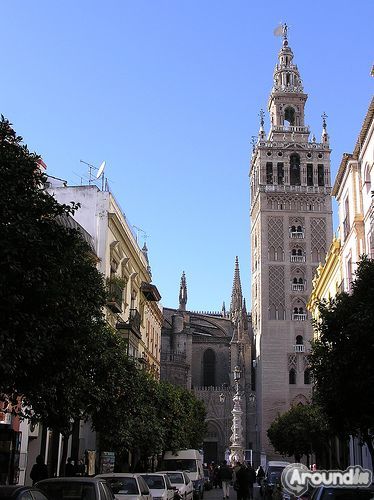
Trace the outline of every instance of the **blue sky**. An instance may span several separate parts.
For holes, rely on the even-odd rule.
[[[98,166],[105,159],[107,163],[106,172],[111,189],[131,222],[146,232],[154,282],[159,288],[164,306],[177,307],[181,272],[186,271],[189,310],[220,310],[223,301],[230,302],[235,256],[239,256],[243,293],[250,303],[249,172],[250,138],[258,132],[260,107],[266,110],[266,131],[269,123],[266,106],[281,40],[273,35],[274,27],[285,20],[289,26],[289,41],[307,93],[306,122],[318,139],[321,131],[321,113],[326,110],[332,150],[332,170],[334,178],[343,153],[352,151],[373,92],[374,78],[369,76],[373,60],[373,1],[266,2],[203,0],[109,0],[105,2],[90,0],[56,2],[35,0],[31,2],[3,2],[1,19],[2,45],[2,75],[0,79],[0,111],[9,119],[31,149],[41,154],[51,175],[66,179],[71,184],[79,184],[88,171],[80,159]]]

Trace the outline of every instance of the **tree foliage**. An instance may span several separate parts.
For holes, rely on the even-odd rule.
[[[0,228],[1,236],[0,242],[0,312],[1,316],[0,335],[0,390],[4,398],[10,398],[15,404],[21,398],[24,404],[23,409],[26,413],[32,406],[31,416],[54,428],[64,430],[69,427],[69,421],[82,411],[81,396],[92,368],[100,353],[104,325],[102,309],[105,299],[105,288],[102,277],[97,270],[89,247],[77,231],[63,226],[60,217],[69,216],[77,209],[77,204],[61,205],[44,190],[45,175],[38,163],[39,156],[29,152],[26,145],[21,145],[22,138],[16,135],[8,121],[2,117],[0,124]]]
[[[102,314],[106,299],[106,290],[102,275],[98,271],[90,248],[78,231],[65,227],[60,220],[74,214],[79,205],[61,205],[43,189],[47,178],[39,164],[39,157],[22,144],[22,138],[16,135],[9,122],[2,117],[0,123],[0,259],[0,400],[12,403],[14,412],[41,423],[67,435],[71,431],[71,420],[91,418],[94,429],[100,432],[103,443],[118,451],[137,450],[141,456],[148,456],[168,449],[199,445],[203,438],[205,411],[203,405],[188,391],[155,381],[128,359],[126,346],[121,336],[107,325]]]
[[[316,405],[307,404],[305,405],[299,404],[292,407],[286,412],[276,418],[268,429],[267,434],[275,450],[281,454],[287,456],[295,456],[295,461],[300,461],[301,457],[312,453],[318,451],[331,434],[321,409]]]
[[[374,296],[374,261],[364,257],[359,264],[350,294],[341,293],[329,302],[320,302],[319,307],[319,320],[314,323],[318,336],[313,345],[310,360],[316,386],[315,399],[321,406],[328,417],[330,424],[337,433],[350,434],[359,436],[368,446],[373,458],[374,414]]]

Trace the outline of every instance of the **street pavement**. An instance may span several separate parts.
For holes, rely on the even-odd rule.
[[[221,488],[214,488],[211,490],[205,491],[204,494],[204,500],[223,500],[223,492]],[[254,487],[254,500],[259,500],[262,498],[259,493],[259,488],[257,484],[255,484]],[[237,498],[237,494],[235,490],[231,487],[230,488],[230,496],[229,500],[236,500]]]

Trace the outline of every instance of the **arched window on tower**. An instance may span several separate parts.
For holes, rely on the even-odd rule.
[[[318,186],[324,186],[325,184],[324,166],[323,164],[318,164]]]
[[[203,359],[203,386],[208,387],[215,386],[215,369],[216,363],[215,354],[212,349],[208,349],[204,352]]]
[[[293,385],[296,384],[296,372],[292,367],[289,372],[289,384]]]
[[[296,338],[296,344],[299,345],[303,345],[303,336],[301,335],[297,335]]]
[[[293,185],[301,185],[300,166],[300,158],[298,154],[295,153],[290,155],[290,184]]]
[[[286,123],[287,121],[286,125],[293,126],[295,125],[295,110],[290,106],[286,108],[284,112],[284,119]]]
[[[311,384],[311,373],[310,369],[306,369],[304,372],[304,384],[307,385]]]
[[[269,184],[273,184],[273,166],[272,162],[267,162],[266,165],[266,183]]]

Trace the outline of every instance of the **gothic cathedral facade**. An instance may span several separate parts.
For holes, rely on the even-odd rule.
[[[287,29],[284,25],[282,45],[274,72],[274,81],[268,103],[270,118],[270,132],[266,135],[264,129],[264,113],[260,112],[261,124],[257,140],[253,147],[250,167],[252,282],[252,323],[255,347],[256,395],[256,425],[257,431],[255,449],[270,458],[278,458],[267,438],[267,430],[277,415],[287,410],[291,405],[306,402],[311,394],[311,380],[308,364],[309,341],[312,337],[312,324],[306,305],[312,289],[312,278],[320,262],[324,262],[326,252],[332,238],[332,218],[329,139],[326,128],[326,115],[322,115],[323,123],[321,140],[317,143],[314,135],[310,141],[310,130],[305,124],[304,110],[308,95],[304,91],[298,68],[293,61],[293,53],[288,43]]]
[[[233,373],[236,366],[240,373],[239,383],[241,395],[243,447],[251,450],[254,439],[255,408],[251,399],[252,389],[251,367],[252,347],[252,338],[251,323],[242,294],[238,259],[236,259],[230,309],[227,313],[224,306],[221,312],[196,312],[187,310],[187,286],[185,274],[182,275],[180,288],[178,309],[163,308],[164,321],[161,338],[161,379],[191,390],[205,403],[207,430],[203,445],[205,463],[218,462],[228,458],[233,419],[232,413],[235,388]]]

